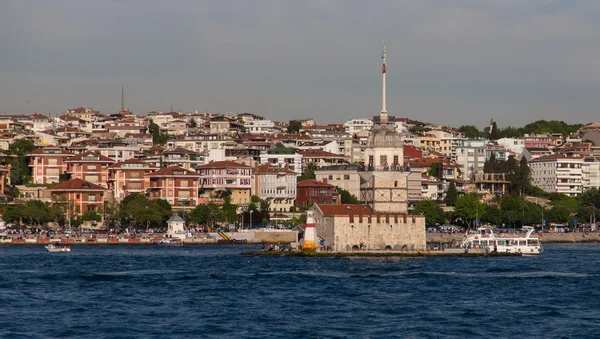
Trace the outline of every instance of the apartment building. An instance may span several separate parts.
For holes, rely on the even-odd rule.
[[[286,167],[291,170],[299,174],[303,173],[302,172],[302,155],[297,153],[294,149],[287,148],[283,147],[278,147],[270,150],[260,155],[260,164],[268,164],[272,166],[279,167]]]
[[[149,164],[140,160],[134,159],[130,159],[126,161],[112,164],[108,166],[108,187],[112,192],[115,199],[120,200],[133,193],[145,194],[146,189],[149,185],[150,180],[148,175],[158,169],[153,165]]]
[[[564,155],[550,155],[532,159],[529,164],[531,177],[531,183],[549,193],[561,193],[571,196],[575,196],[581,193],[583,189],[583,172],[582,170],[583,158],[571,157]]]
[[[67,168],[66,172],[69,174],[71,179],[78,178],[96,185],[102,186],[104,188],[108,188],[108,166],[116,162],[112,159],[104,156],[100,154],[88,151],[84,153],[76,155],[64,161],[66,162]]]
[[[462,167],[461,174],[459,179],[464,180],[471,180],[474,174],[483,172],[483,170],[486,158],[485,149],[485,141],[479,140],[462,140],[456,150],[456,163]]]
[[[253,194],[269,202],[271,211],[287,212],[294,206],[296,197],[297,173],[296,173],[285,168],[273,167],[267,164],[257,166],[254,172],[254,181]]]
[[[174,209],[184,209],[191,208],[197,205],[199,200],[198,197],[199,178],[198,174],[177,166],[170,166],[172,167],[163,168],[145,175],[148,180],[147,194],[150,199],[163,199],[168,201]]]
[[[252,183],[253,167],[235,162],[231,161],[216,161],[196,167],[199,178],[200,195],[204,198],[210,200],[214,199],[219,200],[228,195],[231,197],[231,202],[235,204],[250,204]]]
[[[104,202],[105,188],[86,181],[79,178],[75,178],[68,181],[57,184],[47,190],[51,193],[53,204],[66,204],[68,210],[70,214],[81,214],[92,211],[99,212],[103,210]]]
[[[360,196],[360,178],[359,171],[361,167],[357,165],[335,165],[333,166],[327,166],[319,168],[315,170],[315,177],[317,181],[327,183],[338,187],[347,191],[358,199]]]
[[[45,147],[36,149],[28,154],[29,160],[29,167],[31,167],[32,175],[32,182],[35,184],[45,184],[58,183],[60,180],[60,175],[65,173],[67,170],[67,165],[66,160],[74,156],[74,154],[60,147],[54,146],[47,146]]]

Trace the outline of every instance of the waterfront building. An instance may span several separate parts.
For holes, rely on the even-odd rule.
[[[75,178],[55,185],[46,190],[50,192],[53,204],[65,204],[66,210],[68,214],[82,214],[86,212],[98,212],[102,211],[104,205],[105,191],[104,187],[88,182],[79,178]]]
[[[315,176],[316,180],[322,182],[330,184],[345,190],[358,199],[360,198],[360,177],[359,172],[362,168],[362,166],[356,165],[334,165],[330,166],[321,167],[315,170]]]
[[[252,186],[253,167],[232,161],[216,161],[203,165],[197,166],[196,170],[199,176],[200,197],[210,200],[220,200],[227,196],[231,196],[231,202],[235,204],[250,204],[252,194],[251,190]]]
[[[114,199],[120,200],[131,194],[145,194],[146,190],[146,187],[149,187],[149,178],[147,175],[158,169],[157,167],[137,159],[130,159],[126,161],[113,164],[108,166],[108,187],[112,194]]]
[[[295,203],[297,186],[297,173],[288,169],[279,167],[272,167],[268,164],[258,165],[254,171],[253,194],[264,200],[269,201],[271,211],[278,212],[286,212],[291,210]]]
[[[168,201],[174,209],[187,209],[192,208],[198,204],[199,176],[198,174],[177,166],[170,166],[172,167],[163,168],[145,175],[145,178],[148,178],[147,196],[151,199],[163,199]]]
[[[365,149],[365,155],[360,176],[360,199],[366,205],[330,204],[316,204],[312,207],[318,236],[323,239],[325,247],[337,251],[345,251],[362,249],[373,250],[395,249],[421,250],[426,248],[425,219],[422,215],[416,216],[408,216],[408,178],[411,170],[404,167],[403,147],[401,138],[394,126],[388,119],[388,113],[386,109],[386,52],[384,44],[382,56],[382,109],[379,117],[374,117],[374,124]],[[418,176],[418,196],[421,192],[420,174],[416,172]]]

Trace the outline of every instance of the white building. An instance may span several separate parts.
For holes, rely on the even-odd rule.
[[[572,196],[576,196],[582,192],[583,173],[582,169],[583,159],[579,158],[562,155],[550,155],[530,160],[532,161],[529,163],[531,178],[531,183],[549,193],[560,193]]]
[[[524,139],[520,138],[502,138],[495,141],[504,148],[512,153],[518,154],[522,153],[525,147]]]
[[[252,120],[245,122],[244,127],[248,133],[255,134],[271,134],[275,133],[275,123],[271,120]]]
[[[344,123],[345,131],[347,133],[351,135],[353,135],[362,131],[370,131],[373,125],[373,121],[369,119],[363,118],[355,118]]]
[[[485,148],[485,141],[481,140],[462,140],[456,150],[456,163],[462,167],[462,171],[460,179],[465,180],[469,180],[474,173],[483,173],[484,164],[486,159]]]
[[[284,168],[272,167],[268,164],[263,165],[259,165],[254,172],[254,183],[253,194],[269,202],[271,211],[278,212],[288,212],[295,204],[297,184],[297,173]]]
[[[290,170],[300,174],[302,173],[302,155],[297,153],[292,149],[280,147],[270,150],[260,155],[260,164],[269,164],[276,167],[286,167]]]
[[[589,157],[584,159],[581,165],[582,171],[582,179],[583,191],[591,188],[600,188],[600,163],[599,159],[593,157]]]

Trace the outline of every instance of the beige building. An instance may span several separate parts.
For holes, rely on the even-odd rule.
[[[313,210],[316,230],[319,238],[323,240],[326,248],[336,251],[348,251],[361,249],[372,250],[424,250],[426,246],[425,219],[423,216],[410,215],[398,213],[375,213],[368,207],[364,205],[343,205],[314,205]]]
[[[333,166],[326,166],[315,170],[315,176],[317,181],[324,182],[338,187],[347,191],[358,199],[360,199],[360,179],[359,172],[360,166],[356,165],[337,165]]]

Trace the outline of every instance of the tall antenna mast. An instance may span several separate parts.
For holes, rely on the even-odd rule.
[[[122,85],[122,90],[121,105],[121,111],[124,111],[125,107],[124,98],[124,85]]]

